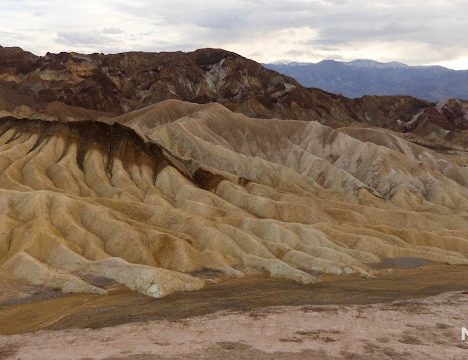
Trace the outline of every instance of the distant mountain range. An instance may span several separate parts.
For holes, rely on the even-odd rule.
[[[293,78],[269,69],[254,61],[222,49],[200,49],[193,52],[170,52],[154,53],[132,52],[117,54],[48,53],[44,56],[38,56],[16,47],[0,47],[0,117],[11,116],[23,118],[66,121],[107,119],[149,106],[162,101],[172,99],[202,104],[220,103],[232,111],[254,118],[269,118],[314,121],[333,128],[351,127],[357,125],[379,127],[424,138],[416,141],[436,145],[468,149],[468,101],[454,99],[436,104],[410,96],[366,96],[356,99],[351,99],[315,88],[306,88]],[[381,64],[369,61],[361,61],[351,63],[363,69],[387,68],[406,69],[405,65],[397,63]],[[297,68],[310,66],[295,64]]]
[[[331,60],[325,60],[318,63],[275,63],[265,64],[266,67],[292,77],[299,81],[303,86],[319,88],[326,91],[340,94],[353,98],[369,95],[408,95],[434,102],[452,98],[468,99],[468,70],[454,70],[439,66],[411,66],[397,62],[382,63],[370,60],[356,60],[349,62],[343,62]]]

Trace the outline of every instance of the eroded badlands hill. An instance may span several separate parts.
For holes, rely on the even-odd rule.
[[[407,141],[389,130],[353,127],[334,129],[312,121],[256,119],[232,112],[221,104],[202,105],[171,100],[108,120],[108,124],[96,122],[54,122],[9,118],[0,119],[0,267],[19,278],[68,291],[105,292],[88,281],[90,276],[110,278],[140,292],[157,297],[176,291],[200,289],[205,283],[192,272],[202,269],[216,269],[228,276],[261,273],[305,283],[318,281],[321,273],[373,275],[368,265],[390,257],[419,257],[452,264],[468,264],[468,158],[465,152],[455,150],[438,152]]]

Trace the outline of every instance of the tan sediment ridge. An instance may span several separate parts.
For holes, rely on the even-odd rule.
[[[104,289],[87,281],[87,275],[109,278],[144,294],[159,297],[175,292],[202,288],[205,280],[188,274],[201,269],[216,269],[226,276],[262,273],[307,284],[317,282],[322,274],[357,274],[373,277],[374,271],[368,266],[385,258],[414,257],[452,264],[468,265],[468,160],[462,152],[441,153],[406,141],[388,130],[370,129],[360,132],[330,128],[316,122],[254,119],[232,112],[220,104],[197,105],[171,100],[107,121],[114,124],[94,122],[72,122],[64,123],[8,118],[0,119],[0,267],[20,279],[70,292],[105,293]],[[373,131],[372,137],[364,131]]]

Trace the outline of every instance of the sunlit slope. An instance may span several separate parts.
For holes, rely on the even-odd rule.
[[[232,112],[218,104],[198,105],[175,101],[169,101],[116,118],[115,122],[135,128],[135,132],[123,126],[91,122],[63,123],[5,118],[0,120],[0,266],[21,279],[69,291],[105,292],[87,281],[89,275],[111,278],[137,291],[157,297],[176,291],[200,289],[205,282],[189,273],[206,268],[220,270],[231,277],[259,272],[304,283],[318,281],[320,273],[373,275],[367,264],[389,257],[411,256],[455,264],[468,264],[468,174],[464,155],[441,154],[407,142],[384,130],[372,135],[352,134],[350,130],[334,130],[314,122],[252,119]]]

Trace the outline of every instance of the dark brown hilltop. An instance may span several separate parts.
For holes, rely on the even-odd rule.
[[[460,133],[468,128],[467,114],[467,103],[455,100],[436,105],[407,96],[366,96],[354,100],[315,89],[304,88],[292,78],[267,69],[258,63],[231,52],[219,49],[202,49],[187,53],[181,52],[144,53],[136,52],[106,55],[102,54],[48,53],[41,58],[19,48],[0,48],[0,111],[17,116],[64,120],[94,119],[121,114],[131,110],[142,108],[164,100],[175,99],[198,103],[219,102],[231,110],[251,117],[307,120],[317,120],[329,126],[336,127],[353,125],[382,127],[396,131],[416,134],[431,139],[447,139],[452,143],[464,146]]]

